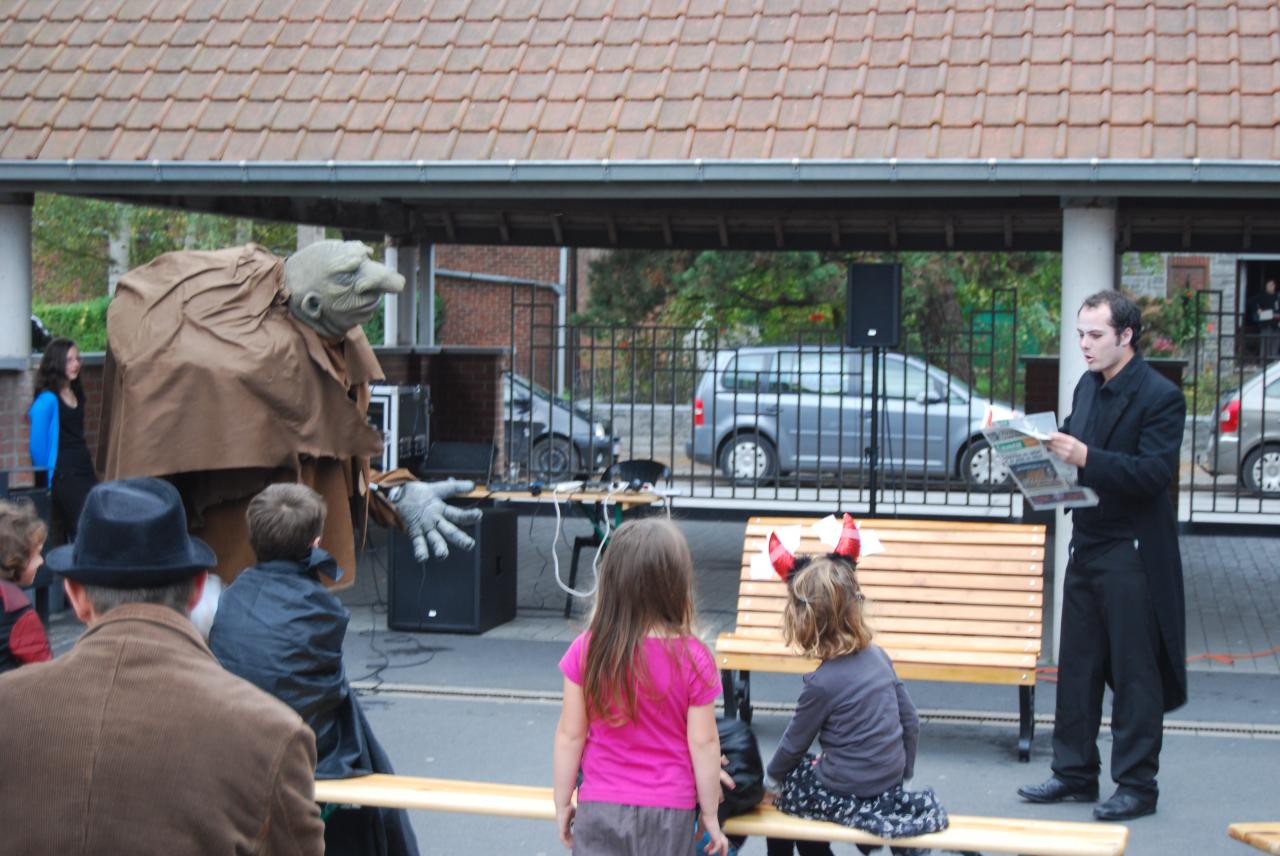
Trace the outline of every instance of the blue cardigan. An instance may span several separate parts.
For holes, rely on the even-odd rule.
[[[49,390],[45,390],[36,397],[28,411],[28,417],[30,422],[29,453],[34,466],[44,468],[48,471],[49,484],[51,485],[56,465],[59,441],[59,411],[57,394]]]

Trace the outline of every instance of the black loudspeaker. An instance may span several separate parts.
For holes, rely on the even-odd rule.
[[[460,527],[476,540],[475,548],[470,552],[451,547],[448,558],[420,563],[415,558],[410,538],[399,529],[391,530],[390,551],[388,627],[398,630],[437,632],[481,633],[513,619],[516,613],[517,536],[516,513],[508,509],[488,508],[478,524]]]
[[[901,313],[901,266],[896,264],[853,263],[849,267],[847,290],[846,323],[846,345],[850,347],[897,347],[900,341]]]

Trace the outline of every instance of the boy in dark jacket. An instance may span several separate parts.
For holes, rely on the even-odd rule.
[[[332,556],[318,547],[326,507],[317,492],[301,484],[272,484],[252,499],[247,510],[249,538],[258,563],[242,571],[221,596],[209,639],[210,648],[225,668],[290,705],[316,733],[318,779],[327,779],[393,772],[388,758],[376,740],[346,679],[341,650],[349,618],[348,611],[320,580],[320,574],[335,580],[342,574]],[[325,821],[326,852],[417,856],[416,842],[406,812],[389,809],[361,808],[334,810]]]

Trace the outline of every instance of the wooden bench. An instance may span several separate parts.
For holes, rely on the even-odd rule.
[[[1270,854],[1280,854],[1280,822],[1257,822],[1253,823],[1234,823],[1229,825],[1228,830],[1229,836],[1252,846],[1258,850]]]
[[[1042,525],[876,518],[859,522],[877,534],[886,552],[863,557],[858,566],[859,583],[866,596],[868,621],[901,678],[1018,686],[1019,696],[1018,759],[1029,760],[1034,724],[1036,665],[1041,649],[1046,526]],[[773,530],[799,524],[804,527],[799,553],[827,553],[811,528],[815,518],[752,517],[748,522],[742,560],[736,630],[717,637],[716,653],[723,680],[726,715],[751,721],[750,675],[753,671],[811,673],[820,662],[798,656],[781,638],[781,618],[787,591],[781,579],[753,579],[749,564]]]
[[[851,843],[931,847],[947,850],[1026,854],[1033,856],[1111,856],[1124,853],[1129,832],[1124,825],[995,818],[951,815],[948,830],[917,837],[886,840],[849,827],[787,816],[770,807],[759,807],[754,811],[728,820],[724,827],[726,834]],[[552,788],[386,775],[372,775],[353,779],[316,781],[316,798],[319,802],[504,816],[555,821]]]

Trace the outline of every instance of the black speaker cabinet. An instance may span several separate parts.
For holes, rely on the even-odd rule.
[[[410,538],[398,529],[391,530],[390,550],[388,627],[398,630],[436,632],[481,633],[513,619],[516,613],[517,536],[516,513],[510,509],[487,508],[479,523],[462,528],[476,540],[476,547],[470,552],[451,547],[449,558],[419,563],[415,558]]]
[[[900,341],[901,295],[901,266],[896,264],[853,263],[849,267],[847,288],[846,345],[850,347],[897,347]]]

